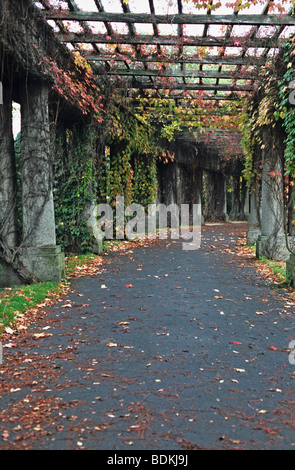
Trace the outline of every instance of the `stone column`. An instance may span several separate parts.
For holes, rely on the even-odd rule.
[[[4,89],[3,96],[3,104],[0,104],[0,182],[0,237],[11,247],[16,247],[18,242],[17,219],[17,196],[16,173],[14,146],[12,127],[12,101],[8,91]]]
[[[48,105],[48,87],[44,84],[32,84],[23,93],[21,124],[22,176],[23,212],[23,245],[28,246],[56,245],[54,206],[53,202],[51,158],[50,151],[50,139]]]
[[[5,251],[16,247],[18,243],[17,214],[17,185],[13,135],[12,128],[12,100],[8,89],[4,88],[1,94],[0,109],[0,238],[2,247]],[[0,261],[0,288],[9,287],[18,283],[18,277],[12,267],[3,260]]]
[[[189,187],[190,197],[183,203],[189,203],[191,207],[191,224],[193,224],[193,220],[192,216],[193,214],[193,205],[200,205],[201,219],[201,224],[204,225],[204,221],[202,203],[202,197],[203,183],[202,185],[203,175],[202,170],[196,166],[191,166],[187,168],[190,175],[191,183]]]
[[[220,220],[222,220],[226,221],[227,219],[227,203],[226,184],[226,180],[225,176],[221,173],[217,173],[216,176],[216,211]]]
[[[275,129],[271,131],[266,130],[263,137],[264,147],[262,153],[262,162],[263,166],[262,173],[262,188],[261,211],[261,235],[258,240],[256,246],[256,252],[258,258],[263,256],[269,259],[274,259],[286,261],[290,255],[286,247],[284,227],[283,170],[283,165],[280,141]]]
[[[21,127],[22,177],[22,194],[23,224],[22,249],[23,261],[27,268],[41,281],[59,281],[64,273],[64,258],[60,248],[56,244],[54,204],[53,202],[50,133],[49,124],[48,97],[48,84],[30,82],[21,91],[22,100]]]
[[[244,211],[245,217],[248,221],[249,220],[250,214],[250,195],[248,187],[246,190],[245,198]]]
[[[247,233],[247,244],[250,246],[255,245],[261,233],[260,224],[260,202],[259,185],[256,181],[250,189],[250,204],[249,225],[249,229]]]
[[[215,198],[214,173],[209,171],[205,171],[204,178],[204,182],[205,204],[205,211],[204,209],[205,215],[205,221],[210,222],[214,222],[216,219],[215,208],[216,210],[215,203]]]
[[[206,220],[212,222],[219,221],[223,221],[227,220],[226,209],[226,180],[224,175],[220,172],[211,171],[207,171],[206,174],[205,191],[206,189]]]
[[[236,175],[234,174],[232,177],[232,206],[230,215],[230,219],[234,221],[235,221],[239,220],[240,208],[240,174]]]

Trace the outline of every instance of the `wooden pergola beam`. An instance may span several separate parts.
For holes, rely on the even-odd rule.
[[[140,57],[140,59],[129,54],[114,55],[110,54],[106,54],[106,55],[87,52],[83,54],[86,59],[91,62],[103,62],[107,61],[118,62],[123,62],[127,59],[132,62],[153,63],[157,63],[176,64],[180,63],[191,64],[198,64],[205,65],[218,64],[238,66],[238,65],[259,66],[265,65],[268,59],[265,57],[260,58],[254,57],[225,56],[221,58],[218,56],[215,57],[211,56],[206,56],[202,58],[183,56],[184,57],[174,56],[159,57],[154,55]]]
[[[190,115],[182,111],[181,114],[184,116],[180,119],[187,119],[191,120],[195,118],[199,118],[201,116],[207,117],[210,116],[232,116],[236,117],[236,114],[233,112],[219,110],[215,108],[215,110],[203,112],[204,110],[195,111],[194,109]],[[169,108],[162,108],[158,110],[154,108],[133,108],[134,112],[142,115],[143,116],[158,116],[162,111],[167,118],[179,117],[179,113],[176,112],[174,113],[169,112]],[[243,110],[241,108],[239,111]]]
[[[148,35],[139,35],[135,37],[132,37],[128,35],[117,35],[112,37],[108,37],[103,34],[92,34],[71,33],[58,35],[59,40],[64,43],[91,43],[115,45],[117,44],[142,45],[152,45],[175,46],[179,47],[180,40],[178,36],[161,36],[157,37]],[[226,39],[222,37],[210,37],[188,36],[182,39],[183,47],[235,47],[240,48],[244,47],[253,48],[278,48],[284,45],[284,39],[272,40],[272,38],[262,38],[250,39],[246,37],[231,37]]]
[[[177,0],[178,9],[175,14],[157,14],[153,0],[148,0],[149,10],[145,13],[133,13],[125,0],[120,0],[122,12],[105,12],[102,0],[94,0],[97,11],[82,11],[76,5],[75,0],[67,0],[70,9],[55,8],[40,10],[40,15],[63,26],[64,22],[70,22],[67,26],[68,31],[62,30],[57,35],[60,42],[78,47],[85,58],[95,69],[95,75],[109,77],[117,88],[128,88],[131,96],[137,89],[139,94],[153,90],[157,93],[175,90],[180,95],[171,97],[178,100],[182,97],[204,92],[203,100],[236,100],[245,92],[251,91],[258,78],[259,67],[263,66],[269,60],[267,56],[268,52],[278,50],[284,45],[285,41],[280,35],[286,27],[295,27],[295,18],[291,13],[283,14],[270,14],[269,2],[262,14],[245,14],[236,8],[231,14],[216,14],[212,9],[215,0],[210,0],[210,7],[202,14],[184,14],[182,0]],[[203,33],[185,35],[184,25],[203,25]],[[136,24],[148,24],[152,26],[154,34],[137,34]],[[276,31],[269,37],[256,34],[262,26],[276,27]],[[252,26],[250,34],[234,35],[234,26]],[[222,25],[226,30],[217,37],[210,35],[212,25]],[[89,22],[104,25],[107,30],[106,34],[90,29]],[[128,25],[126,34],[115,33],[114,23]],[[68,32],[71,28],[71,22],[78,22],[83,28],[81,33]],[[160,25],[175,26],[171,34],[160,34]],[[227,48],[235,48],[237,55],[233,52],[227,55]],[[91,53],[85,44],[92,44]],[[168,64],[178,64],[178,67],[167,67]],[[217,67],[203,67],[207,64]],[[251,55],[251,48],[256,53]]]
[[[122,76],[150,77],[160,78],[161,77],[188,78],[201,78],[205,79],[207,78],[211,79],[213,78],[226,79],[233,80],[231,79],[240,80],[251,80],[257,78],[255,73],[241,71],[237,74],[233,71],[197,71],[199,70],[193,71],[163,71],[152,69],[145,70],[143,69],[134,69],[130,70],[124,69],[112,69],[107,72],[102,72],[102,75],[107,74],[107,75]]]
[[[175,25],[182,24],[187,25],[200,24],[207,25],[244,25],[249,26],[253,25],[266,26],[274,26],[276,25],[295,26],[295,17],[281,14],[275,15],[220,15],[216,14],[212,15],[181,14],[169,15],[164,15],[140,13],[141,14],[131,13],[88,12],[84,11],[72,11],[53,9],[43,13],[47,19],[55,20],[76,21],[90,21],[124,23],[128,24],[135,23],[158,24],[166,24]]]
[[[197,100],[198,98],[192,94],[185,91],[181,94],[179,94],[179,89],[177,95],[168,96],[162,92],[162,96],[157,89],[158,97],[150,97],[146,99],[153,100],[161,100],[163,99],[177,102],[178,103],[191,103],[192,100]],[[240,95],[236,93],[232,93],[224,96],[218,95],[202,95],[202,101],[212,101],[225,103],[223,102],[227,101],[229,102],[238,101],[242,98]],[[129,97],[132,101],[134,106],[137,102],[138,97],[134,92],[133,96]],[[135,90],[130,90],[133,92]]]
[[[254,87],[250,85],[225,85],[221,84],[217,85],[203,84],[191,84],[173,83],[173,90],[194,91],[228,91],[232,92],[251,91]],[[144,89],[148,90],[153,89],[157,90],[164,89],[168,89],[167,85],[159,83],[155,84],[145,83],[134,81],[129,83],[117,83],[115,87],[120,88],[139,89]]]

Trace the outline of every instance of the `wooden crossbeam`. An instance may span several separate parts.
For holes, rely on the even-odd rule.
[[[75,11],[75,12],[79,11],[79,8],[76,3],[75,0],[67,0],[67,3],[69,7],[70,12],[71,11]],[[80,26],[84,27],[85,32],[90,32],[91,30],[89,26],[82,21],[81,23],[80,21]],[[97,43],[93,43],[92,45],[93,49],[97,52],[99,52],[99,50],[96,44]]]
[[[131,37],[128,35],[118,35],[111,37],[109,37],[103,34],[91,34],[72,33],[68,34],[57,35],[61,42],[72,43],[88,43],[107,44],[114,45],[112,44],[148,45],[179,46],[180,40],[178,36],[162,36],[158,37],[147,35],[139,35],[135,37]],[[188,36],[182,40],[183,46],[202,47],[236,47],[240,48],[246,46],[249,48],[280,48],[284,43],[284,39],[273,40],[270,38],[262,38],[250,39],[246,37],[231,37],[227,39],[220,37],[210,37]]]
[[[181,115],[182,113],[182,119],[187,119],[191,120],[195,118],[212,116],[231,116],[236,117],[236,111],[240,111],[243,109],[235,110],[235,112],[225,111],[219,110],[215,108],[214,110],[204,112],[204,110],[195,111],[194,109],[190,114],[185,113],[182,109]],[[167,118],[171,118],[178,117],[180,113],[175,112],[173,113],[169,112],[169,108],[158,109],[152,108],[133,108],[134,112],[142,115],[143,116],[157,116],[161,113],[164,113]]]
[[[210,0],[207,10],[207,15],[211,15],[212,11],[211,8],[213,5],[214,0]],[[208,35],[209,28],[209,24],[205,24],[204,27],[203,33],[203,37],[207,37]],[[203,64],[200,64],[199,66],[199,70],[202,71],[203,67]],[[200,78],[200,83],[202,83],[202,78]],[[209,6],[210,4],[210,8]]]
[[[141,101],[138,101],[139,96],[136,90],[131,89],[129,97],[135,107],[135,104],[142,105],[142,98],[155,101],[164,99],[167,101],[172,101],[178,104],[189,104],[193,101],[200,99],[199,91],[198,90],[190,92],[177,90],[175,92],[168,94],[159,90],[154,90],[155,95],[151,96],[141,96]],[[236,102],[240,101],[241,97],[240,93],[232,93],[224,95],[206,94],[201,91],[201,97],[202,101],[215,101],[219,107],[220,106],[219,102],[223,103],[226,101],[231,102],[235,101]]]
[[[106,61],[119,62],[123,62],[127,59],[132,62],[153,63],[158,63],[175,64],[179,63],[209,65],[213,64],[234,65],[261,66],[268,62],[266,58],[230,56],[225,56],[221,58],[218,56],[205,56],[202,58],[186,56],[179,57],[177,56],[170,56],[160,57],[155,55],[145,56],[141,56],[140,59],[129,54],[113,55],[115,54],[98,54],[91,52],[86,52],[82,55],[90,62],[102,62]]]
[[[152,69],[145,70],[143,69],[133,69],[129,70],[125,69],[112,69],[107,72],[103,71],[102,74],[121,76],[151,77],[156,77],[193,78],[204,78],[202,79],[211,78],[227,79],[246,80],[251,80],[256,78],[258,76],[254,73],[241,71],[236,76],[235,71],[197,71],[182,71],[184,70],[176,71],[163,71]]]
[[[199,99],[192,94],[188,93],[184,90],[182,94],[179,93],[179,90],[177,90],[177,95],[166,96],[168,95],[164,93],[161,94],[157,89],[157,96],[151,97],[146,99],[157,100],[161,100],[163,99],[177,102],[178,103],[189,103],[193,100]],[[219,104],[218,102],[230,101],[240,101],[241,97],[239,93],[232,93],[228,95],[202,95],[202,101],[215,101]],[[134,95],[129,97],[132,101],[133,104],[135,104],[138,97],[135,93]],[[131,90],[132,92],[135,90]],[[184,92],[186,93],[184,96]]]
[[[194,91],[200,90],[205,91],[229,91],[233,92],[250,91],[253,89],[253,86],[247,85],[227,85],[219,84],[221,85],[199,84],[191,84],[173,83],[173,90]],[[116,83],[117,88],[142,89],[147,89],[145,90],[154,89],[167,89],[167,86],[164,84],[158,83],[154,85],[147,83],[147,84],[139,82],[134,81],[129,83]]]
[[[232,25],[227,25],[227,29],[225,34],[225,38],[227,39],[232,36],[231,35],[233,30],[234,25],[230,24]],[[219,53],[220,58],[224,57],[226,51],[226,47],[223,47]],[[240,10],[236,9],[235,9],[233,14],[236,18]],[[221,63],[219,66],[219,72],[221,72],[223,66]],[[219,83],[219,78],[217,78],[216,83],[217,86]],[[215,95],[217,92],[217,90],[215,90]]]
[[[265,15],[216,15],[218,14],[210,15],[182,14],[168,15],[149,14],[143,13],[138,14],[132,13],[118,13],[98,12],[72,11],[54,9],[43,13],[47,19],[59,20],[111,22],[123,23],[169,24],[173,25],[178,24],[190,25],[194,24],[225,25],[245,25],[249,26],[254,25],[267,25],[271,26],[280,25],[290,26],[295,25],[295,17],[281,14],[264,16]]]

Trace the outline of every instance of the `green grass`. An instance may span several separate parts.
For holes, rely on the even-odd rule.
[[[286,263],[282,261],[271,260],[264,257],[260,257],[258,261],[264,264],[269,267],[274,275],[278,276],[279,280],[283,282],[287,282],[286,275]],[[254,253],[256,253],[256,246],[254,245],[250,247],[252,248]]]
[[[284,262],[279,261],[269,260],[263,257],[259,260],[264,263],[270,267],[274,275],[278,275],[279,279],[283,281],[287,280],[286,279],[286,263]]]
[[[83,254],[85,255],[69,256],[66,260],[66,274],[65,279],[62,283],[47,282],[30,285],[19,286],[12,288],[0,289],[0,331],[7,326],[13,324],[18,315],[23,314],[28,310],[33,308],[42,303],[47,299],[52,299],[58,297],[62,292],[68,282],[67,280],[77,266],[80,266],[90,261],[96,257],[92,254]]]
[[[46,282],[27,286],[22,286],[10,289],[4,289],[0,291],[0,322],[4,327],[13,323],[17,315],[23,313],[27,310],[32,308],[42,302],[48,297],[61,291],[61,285],[57,283]]]

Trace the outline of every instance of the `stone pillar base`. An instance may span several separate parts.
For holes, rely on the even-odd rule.
[[[65,258],[60,246],[51,245],[49,246],[44,246],[23,248],[19,251],[23,264],[30,272],[34,274],[37,279],[42,282],[50,281],[51,282],[59,282],[65,277]],[[17,286],[23,284],[23,282],[10,266],[9,266],[1,262],[0,271],[0,288]]]
[[[277,237],[260,235],[257,241],[256,246],[256,256],[258,259],[264,257],[268,259],[282,261],[286,261],[290,258],[290,253],[286,247],[286,242],[284,236]]]
[[[12,287],[22,285],[23,283],[14,270],[8,265],[3,261],[1,261],[0,268],[0,288]]]
[[[49,281],[52,282],[59,282],[65,277],[65,258],[60,246],[50,245],[44,246],[23,248],[21,252],[23,262],[27,269],[34,274],[36,278],[43,282]]]
[[[247,244],[248,246],[252,246],[255,245],[259,238],[261,234],[261,229],[257,227],[252,227],[254,226],[250,227],[247,233]]]
[[[92,243],[91,248],[93,253],[97,255],[101,255],[103,252],[103,240],[101,239],[96,239],[95,242]]]
[[[295,287],[295,255],[292,255],[291,253],[289,260],[287,260],[286,265],[286,279],[287,283],[291,285],[294,289]]]

